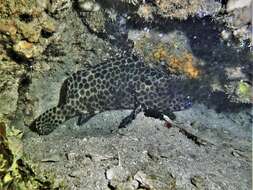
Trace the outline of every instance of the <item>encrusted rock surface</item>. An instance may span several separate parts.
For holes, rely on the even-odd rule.
[[[228,13],[225,17],[224,15],[224,20],[227,24],[232,30],[232,34],[237,38],[240,40],[241,46],[248,45],[243,41],[248,40],[250,41],[250,46],[252,47],[253,46],[252,35],[252,15],[253,1],[251,0],[240,0],[242,1],[236,0],[228,0],[226,6],[226,10]]]
[[[1,106],[0,113],[0,117],[1,119],[14,118],[17,107],[17,103],[19,98],[18,88],[19,88],[20,79],[23,75],[25,72],[24,67],[16,64],[16,63],[12,61],[8,61],[8,63],[3,62],[0,65],[0,108]]]
[[[50,17],[46,12],[49,1],[40,2],[34,1],[1,1],[0,14],[0,40],[6,44],[2,48],[6,55],[8,55],[11,59],[15,58],[15,53],[27,60],[40,56],[43,51],[47,46],[52,39],[53,34],[57,31],[57,24],[54,18]],[[28,52],[29,47],[33,49]],[[14,52],[11,54],[7,52]],[[21,63],[23,61],[18,61]]]

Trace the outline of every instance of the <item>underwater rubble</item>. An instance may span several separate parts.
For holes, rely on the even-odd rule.
[[[154,190],[173,189],[216,189],[247,190],[252,186],[252,106],[253,102],[252,73],[253,64],[252,43],[252,0],[231,0],[223,1],[209,0],[177,1],[165,0],[120,0],[116,1],[84,0],[0,0],[0,166],[0,189],[114,189],[121,190],[150,189]],[[162,121],[146,117],[142,114],[124,130],[116,128],[128,111],[106,112],[97,116],[83,126],[75,126],[75,119],[68,122],[48,136],[39,136],[31,132],[27,127],[35,117],[51,106],[56,104],[62,81],[72,73],[83,68],[87,64],[96,64],[113,57],[116,52],[129,51],[143,57],[145,61],[164,68],[170,73],[188,78],[190,89],[194,98],[194,105],[192,109],[177,113],[177,127],[165,128]]]

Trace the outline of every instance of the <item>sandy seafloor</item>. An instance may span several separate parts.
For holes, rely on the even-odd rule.
[[[208,142],[203,145],[199,145],[192,140],[188,138],[176,127],[168,128],[164,127],[164,122],[152,118],[148,118],[141,114],[125,129],[118,130],[117,126],[127,111],[107,112],[96,116],[83,126],[75,126],[75,119],[70,120],[48,136],[39,136],[35,134],[26,133],[24,141],[25,152],[36,162],[40,162],[42,168],[54,172],[59,180],[63,180],[73,189],[108,189],[109,180],[105,174],[109,169],[119,167],[120,173],[126,173],[130,176],[134,176],[137,172],[142,171],[148,175],[154,175],[163,176],[161,183],[167,184],[170,181],[165,177],[172,175],[176,180],[177,189],[214,189],[249,190],[251,187],[251,173],[252,169],[251,156],[251,136],[247,134],[252,133],[246,118],[241,115],[225,114],[218,114],[200,105],[196,105],[191,109],[177,114],[184,120],[187,119],[188,123],[196,117],[194,127],[189,124],[182,126]],[[197,176],[200,180],[199,184],[193,185],[192,179]],[[116,184],[122,181],[125,182],[127,178],[122,178],[116,174],[115,179],[119,178]],[[236,117],[242,117],[241,122],[232,120]],[[166,185],[163,185],[161,189],[165,189]],[[242,130],[233,130],[240,127]]]
[[[105,112],[97,115],[81,126],[76,125],[76,118],[69,120],[47,136],[40,136],[25,128],[23,141],[26,155],[36,163],[39,163],[42,170],[51,171],[56,174],[56,179],[65,182],[70,189],[112,189],[120,184],[131,184],[133,190],[136,185],[136,175],[142,172],[149,176],[154,176],[160,183],[150,182],[155,184],[156,189],[168,189],[168,184],[176,183],[176,189],[199,189],[250,190],[252,183],[252,165],[251,161],[252,155],[252,133],[251,129],[252,110],[248,108],[237,112],[223,112],[219,113],[212,109],[200,104],[194,104],[192,108],[176,113],[178,125],[200,139],[189,138],[177,127],[168,128],[164,126],[164,121],[146,117],[141,112],[137,117],[126,129],[117,129],[120,122],[130,111],[117,111]],[[56,76],[46,76],[47,80],[41,80],[43,76],[32,84],[30,93],[34,93],[39,89],[46,89],[36,96],[41,100],[38,109],[38,114],[47,108],[56,104],[61,83]],[[111,172],[112,179],[107,176],[107,172]]]

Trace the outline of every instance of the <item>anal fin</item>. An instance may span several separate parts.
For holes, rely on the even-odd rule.
[[[85,123],[94,116],[97,114],[94,113],[89,113],[85,114],[80,114],[79,116],[76,124],[79,126],[83,125]]]

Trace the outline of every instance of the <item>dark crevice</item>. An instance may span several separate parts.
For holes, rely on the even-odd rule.
[[[41,36],[44,38],[51,38],[49,37],[53,36],[54,32],[50,32],[45,30],[46,29],[42,29],[41,32]]]
[[[27,58],[23,55],[19,54],[13,50],[13,48],[14,42],[8,39],[9,40],[0,40],[0,44],[3,44],[3,48],[6,52],[6,54],[10,59],[18,64],[22,64],[29,67],[33,64],[34,60],[33,58],[29,59]]]
[[[24,74],[21,78],[19,84],[20,85],[23,87],[28,87],[31,83],[32,82],[30,77],[28,75]]]
[[[33,16],[27,13],[22,13],[24,14],[19,15],[19,20],[23,22],[28,23],[33,21]]]
[[[32,80],[30,76],[26,73],[22,75],[19,81],[19,85],[18,90],[19,98],[18,102],[20,103],[24,103],[25,101],[25,93],[27,93],[29,89],[29,86],[32,82]]]
[[[226,94],[222,92],[214,92],[208,97],[203,97],[203,95],[201,100],[200,98],[200,102],[205,102],[205,105],[210,108],[214,108],[218,113],[225,112],[232,112],[237,113],[241,111],[242,110],[251,109],[252,107],[253,106],[249,103],[250,104],[243,103],[245,104],[240,103],[232,102],[231,101],[227,94]]]
[[[20,77],[18,88],[18,96],[17,107],[16,111],[15,118],[13,121],[15,124],[15,121],[19,119],[19,113],[24,113],[26,109],[27,104],[28,102],[26,94],[29,92],[29,87],[32,82],[32,79],[30,75],[29,74],[29,69],[27,68],[25,73]]]
[[[62,51],[59,47],[59,45],[52,43],[48,45],[43,53],[43,55],[46,55],[48,57],[57,57],[64,56],[66,55],[64,51]]]
[[[15,62],[18,64],[23,64],[29,66],[31,66],[33,64],[34,60],[35,59],[30,58],[32,59],[29,59],[22,55],[17,53],[12,49],[11,48],[7,48],[6,51],[6,52],[8,56],[9,57]]]
[[[226,9],[226,7],[228,0],[219,0],[220,4],[221,2],[222,8]]]

